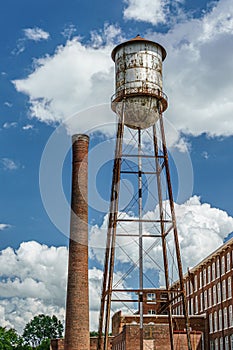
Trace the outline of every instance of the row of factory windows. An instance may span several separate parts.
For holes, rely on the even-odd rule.
[[[188,281],[185,284],[186,293],[187,295],[191,294],[201,288],[214,281],[230,271],[233,266],[233,250],[231,255],[229,251],[226,255],[221,256],[221,260],[219,257],[210,265],[199,272],[199,277],[198,279],[198,274],[195,274],[193,284]]]
[[[233,350],[233,335],[232,335],[229,337],[227,336],[214,339],[215,340],[210,340],[210,350],[223,350],[225,344],[225,350]]]
[[[233,322],[232,305],[231,305],[227,308],[226,306],[223,310],[221,309],[217,312],[216,310],[214,313],[210,313],[209,316],[209,332],[212,333],[220,331],[223,329],[227,329],[233,327]]]
[[[188,299],[188,309],[190,310],[190,314],[196,314],[227,300],[232,298],[232,278],[233,277],[229,276],[226,281],[225,279],[215,285],[213,285],[212,289],[211,287],[193,298]],[[178,302],[176,301],[181,302],[181,297],[180,297],[176,300],[174,300],[173,305],[174,305]],[[175,310],[180,307],[180,304],[176,307],[174,307]],[[178,313],[180,311],[177,311],[177,315]],[[176,295],[174,294],[173,298]]]
[[[167,293],[160,293],[160,295],[157,295],[157,297],[156,296],[156,293],[147,293],[147,302],[153,302],[157,300],[155,299],[158,298],[160,300],[167,300]]]

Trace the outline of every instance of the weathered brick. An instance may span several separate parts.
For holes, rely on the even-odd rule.
[[[65,350],[90,350],[89,325],[89,312],[88,289],[88,151],[89,137],[86,135],[78,135],[74,135],[72,139],[73,143],[72,191],[71,200],[71,215],[70,234],[69,253],[68,274],[67,291],[66,314],[65,339],[64,346]]]

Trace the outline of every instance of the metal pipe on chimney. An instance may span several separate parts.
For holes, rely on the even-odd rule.
[[[68,273],[67,290],[66,313],[65,342],[64,350],[90,350],[89,321],[89,304],[88,281],[88,154],[89,136],[82,134],[77,134],[72,137],[72,149],[73,153],[72,158],[72,183],[71,206],[71,216],[70,233],[69,252]]]

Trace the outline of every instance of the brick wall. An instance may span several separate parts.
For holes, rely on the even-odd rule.
[[[52,339],[50,345],[50,350],[64,350],[64,339]],[[97,349],[97,345],[98,337],[90,337],[90,350],[95,350]],[[112,348],[112,341],[113,337],[109,337],[109,341],[108,350],[111,350]]]
[[[174,345],[175,349],[183,350],[187,350],[188,348],[187,341],[187,337],[185,333],[178,332],[174,334]],[[192,348],[194,350],[202,350],[202,333],[200,332],[191,332],[190,336],[191,340]]]
[[[227,350],[230,349],[230,343],[233,349],[233,305],[232,301],[233,291],[233,240],[232,238],[218,249],[190,270],[189,273],[184,276],[184,281],[187,297],[189,314],[191,315],[206,314],[206,338],[209,338],[205,344],[205,350],[216,348]],[[182,306],[179,297],[173,304],[173,312],[176,314],[182,314]],[[178,285],[174,284],[174,289],[176,289]]]
[[[90,337],[90,350],[95,350],[97,349],[98,337]],[[113,337],[110,336],[109,339],[108,346],[108,350],[111,350],[112,348],[112,343]]]
[[[170,347],[170,343],[169,324],[160,324],[148,325],[144,326],[144,338],[143,342],[145,350],[168,350]],[[113,339],[112,346],[112,350],[140,350],[140,340],[139,325],[125,325],[122,332]],[[177,350],[187,350],[187,337],[185,332],[179,331],[174,331],[174,348]],[[202,350],[202,342],[203,332],[191,332],[191,342],[193,350]]]
[[[73,143],[73,158],[72,181],[71,216],[69,254],[67,291],[66,314],[65,341],[65,350],[90,350],[89,329],[89,308],[88,285],[88,197],[87,193],[88,177],[88,150],[89,138],[85,135],[74,135],[72,139]]]

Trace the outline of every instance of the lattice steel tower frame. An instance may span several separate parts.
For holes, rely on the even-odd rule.
[[[130,303],[137,303],[140,320],[139,330],[140,334],[140,350],[145,350],[143,345],[144,335],[144,315],[143,311],[144,303],[145,278],[151,281],[151,277],[147,278],[148,258],[159,267],[159,259],[155,249],[160,244],[163,268],[166,297],[164,308],[168,316],[170,340],[170,349],[174,350],[172,311],[172,302],[177,298],[181,297],[186,330],[188,350],[192,350],[186,296],[184,287],[182,267],[174,205],[163,119],[162,113],[167,109],[167,96],[163,93],[162,82],[162,63],[166,56],[166,51],[160,44],[138,37],[118,45],[112,52],[112,58],[115,62],[116,74],[116,92],[112,99],[112,110],[118,115],[118,122],[109,213],[103,277],[99,324],[99,334],[97,346],[97,350],[108,350],[111,307],[114,301],[121,302],[126,306]],[[130,288],[123,283],[122,276],[116,283],[114,271],[119,250],[124,251],[131,266],[124,275],[128,276],[133,270],[137,270],[137,280],[136,287]],[[124,210],[119,210],[120,200],[120,189],[123,175],[136,177],[136,193],[132,198],[129,205],[125,205]],[[145,203],[145,193],[150,194],[155,210],[146,214]],[[127,246],[132,241],[137,247],[137,259],[131,257],[127,250]],[[177,272],[180,287],[176,290],[172,289],[172,278],[174,266]],[[151,184],[155,180],[156,186]],[[138,297],[133,300],[133,295]],[[130,225],[134,227],[129,229]]]

